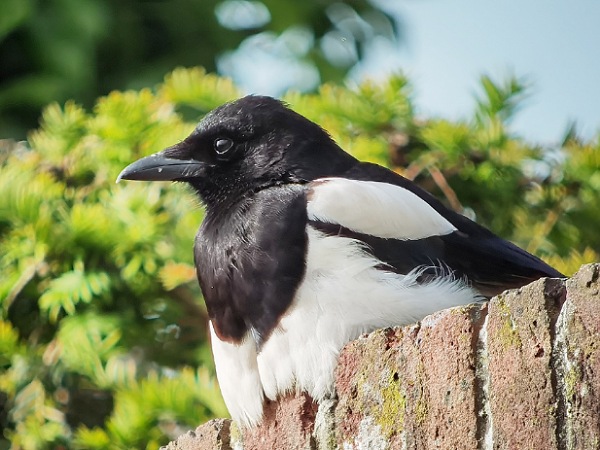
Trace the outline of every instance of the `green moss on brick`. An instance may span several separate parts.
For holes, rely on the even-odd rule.
[[[502,322],[499,332],[500,341],[504,347],[511,347],[522,348],[522,342],[517,329],[514,323],[511,312],[503,297],[500,297],[496,303]]]
[[[381,355],[380,349],[384,346],[385,338],[383,330],[374,333],[364,351],[365,354],[378,355],[364,361],[355,377],[357,397],[354,403],[354,413],[359,412],[365,417],[371,417],[380,430],[382,436],[388,440],[403,430],[405,417],[407,400],[403,388],[401,379],[398,373],[393,367],[395,363],[389,353]]]
[[[402,431],[404,426],[404,420],[406,409],[406,398],[402,391],[402,385],[398,373],[390,370],[388,375],[380,392],[383,401],[379,407],[374,405],[371,410],[371,414],[377,423],[381,428],[382,434],[389,440],[393,435]]]
[[[563,381],[565,387],[565,391],[567,399],[571,399],[575,396],[578,384],[581,378],[580,368],[574,365],[565,371]]]
[[[235,448],[238,443],[240,446],[243,441],[243,434],[238,425],[235,421],[232,421],[230,425],[230,441],[233,447]]]
[[[420,396],[415,406],[415,420],[418,425],[422,425],[426,420],[429,413],[428,403],[423,396]]]

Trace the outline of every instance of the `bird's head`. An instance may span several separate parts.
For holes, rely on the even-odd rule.
[[[306,182],[324,176],[333,176],[346,170],[356,163],[355,159],[339,148],[322,128],[288,108],[281,102],[270,97],[258,96],[247,96],[219,107],[207,114],[189,136],[179,143],[160,152],[141,159],[127,166],[120,174],[117,180],[174,181],[184,181],[190,183],[208,205],[276,184]]]

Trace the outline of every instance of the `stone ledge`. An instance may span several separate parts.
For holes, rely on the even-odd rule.
[[[193,431],[189,431],[167,445],[160,448],[166,450],[231,450],[230,441],[230,435],[231,419],[214,419],[198,427]]]

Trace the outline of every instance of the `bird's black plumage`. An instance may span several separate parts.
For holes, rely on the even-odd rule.
[[[207,115],[189,137],[164,151],[131,164],[119,175],[123,179],[184,181],[192,185],[206,206],[206,216],[196,238],[194,254],[197,272],[214,333],[213,346],[222,392],[233,416],[249,426],[259,421],[264,397],[272,398],[295,385],[319,398],[328,393],[337,352],[346,341],[377,327],[406,323],[438,309],[487,297],[542,277],[562,277],[560,273],[537,258],[447,207],[410,181],[383,167],[360,162],[342,150],[322,128],[270,97],[249,96],[221,106]],[[234,371],[247,371],[238,384]],[[299,344],[309,350],[299,351]]]
[[[293,185],[283,185],[255,192],[251,201],[247,199],[231,206],[227,215],[212,214],[207,216],[197,236],[194,251],[198,276],[210,316],[219,337],[224,340],[238,342],[244,338],[248,330],[252,328],[258,347],[276,326],[279,319],[291,302],[304,273],[304,262],[307,240],[305,229],[307,218],[302,191]]]

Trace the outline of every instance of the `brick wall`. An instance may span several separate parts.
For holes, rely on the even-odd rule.
[[[341,449],[345,450],[428,449],[600,449],[600,264],[583,266],[574,277],[566,281],[544,279],[518,290],[508,291],[487,303],[451,309],[437,313],[412,326],[380,330],[348,344],[342,352],[336,378],[338,400],[317,405],[305,394],[290,396],[267,406],[264,423],[257,429],[243,432],[226,418],[212,421],[170,443],[168,450]]]

